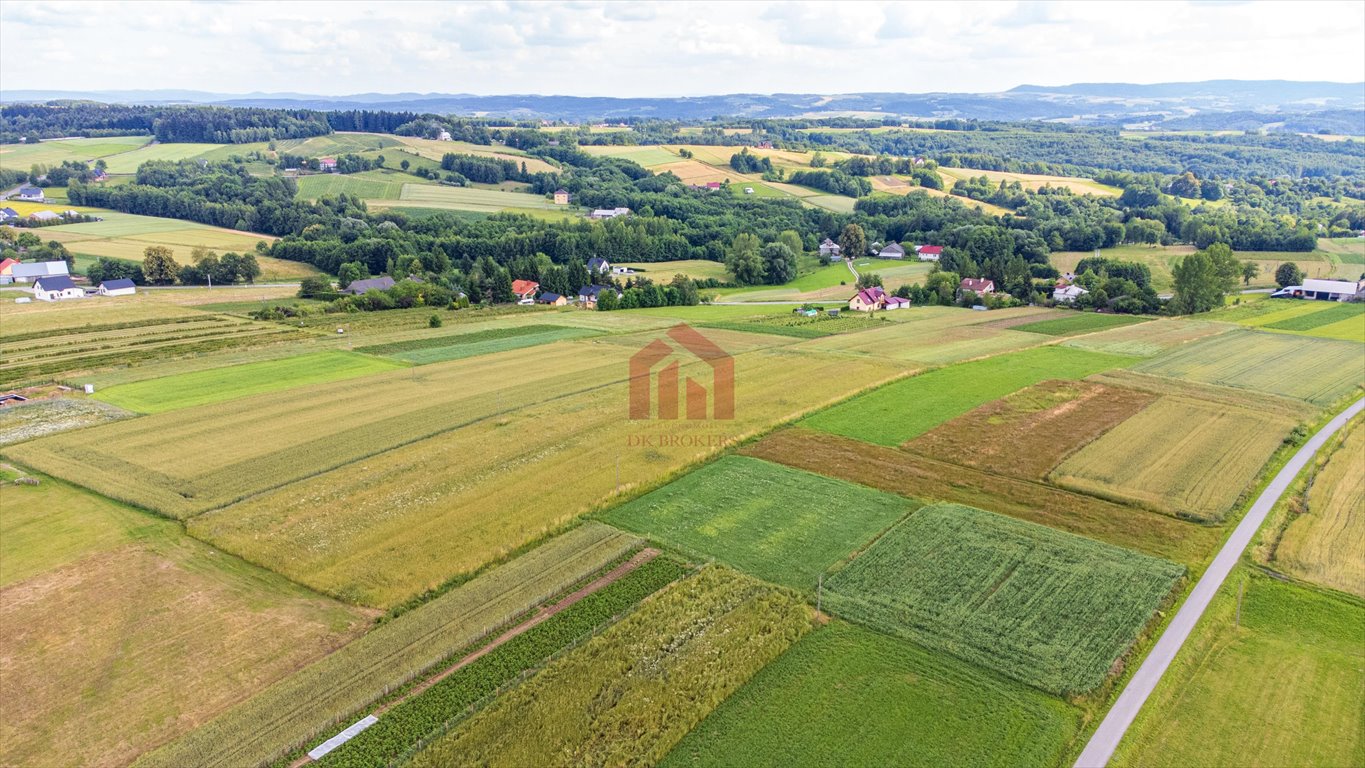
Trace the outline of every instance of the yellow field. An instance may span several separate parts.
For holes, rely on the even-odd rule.
[[[650,169],[655,173],[659,174],[670,172],[677,176],[683,182],[689,184],[702,184],[712,182],[723,182],[728,180],[734,183],[743,180],[757,179],[757,175],[751,176],[740,173],[726,166],[722,169],[691,159],[661,164]]]
[[[1205,520],[1221,520],[1276,450],[1295,423],[1260,411],[1248,410],[1176,396],[1164,396],[1064,461],[1051,475],[1052,480],[1063,487],[1138,504],[1155,511]]]
[[[1365,421],[1358,417],[1350,427],[1347,436],[1314,479],[1307,496],[1305,511],[1289,523],[1275,551],[1274,565],[1286,573],[1325,586],[1365,597],[1365,471]]]
[[[619,263],[612,265],[633,269],[657,283],[670,282],[675,274],[683,274],[692,279],[709,279],[724,280],[728,279],[728,274],[723,263],[704,260],[680,260],[682,261],[660,262]]]
[[[313,594],[184,536],[177,526],[45,477],[40,487],[0,485],[0,562],[6,563],[0,597],[0,693],[7,714],[0,724],[0,764],[35,766],[123,766],[144,751],[187,730],[355,636],[366,622],[364,614]]]
[[[117,301],[34,302],[22,305],[0,300],[0,343],[8,336],[46,331],[69,330],[83,325],[133,322],[146,320],[197,317],[199,313],[156,300],[143,291],[132,297],[119,297]]]
[[[579,391],[531,402],[526,393],[503,388],[510,411],[498,412],[496,399],[483,401],[495,410],[450,431],[192,519],[189,528],[197,536],[342,599],[377,606],[390,606],[460,573],[469,572],[612,498],[617,493],[653,484],[742,437],[901,373],[900,368],[880,361],[797,353],[778,348],[741,351],[745,344],[770,343],[770,337],[707,330],[707,336],[736,355],[736,419],[690,426],[628,421],[624,357],[636,350],[644,337],[611,337],[590,354],[583,344],[565,345],[570,355],[611,360],[610,380],[588,389],[602,372],[583,372]],[[564,355],[544,347],[529,356],[513,353],[483,358],[483,369],[494,364],[492,357],[516,359],[513,369],[524,369],[530,357],[540,366],[555,365]],[[700,445],[638,445],[639,440],[679,434]],[[683,371],[699,379],[704,372],[694,364]],[[548,381],[537,389],[561,386]]]
[[[1074,194],[1093,194],[1099,196],[1117,197],[1122,193],[1121,189],[1083,178],[982,170],[963,168],[952,168],[940,166],[937,171],[945,178],[945,183],[950,188],[954,180],[963,180],[985,176],[995,185],[1001,181],[1012,182],[1019,181],[1026,189],[1036,190],[1045,186],[1070,188]]]
[[[1046,310],[1028,307],[983,313],[948,308],[922,307],[890,313],[898,322],[888,323],[883,327],[850,335],[829,336],[802,342],[798,348],[859,358],[886,359],[921,365],[936,365],[982,357],[1039,345],[1049,340],[1045,337],[986,325],[984,323],[1013,317],[1024,318],[1038,314],[1046,314]]]

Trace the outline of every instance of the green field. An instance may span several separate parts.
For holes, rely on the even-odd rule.
[[[646,167],[656,166],[678,161],[679,156],[665,149],[655,146],[585,145],[579,148],[590,155],[625,158]]]
[[[411,183],[404,184],[398,200],[376,201],[375,207],[415,207],[435,209],[447,209],[491,213],[507,210],[518,212],[540,211],[565,216],[572,215],[567,206],[558,206],[542,195],[489,189]]]
[[[47,141],[28,144],[7,144],[0,147],[0,168],[28,171],[33,164],[58,165],[65,161],[90,161],[136,150],[152,140],[152,136],[128,136],[124,137],[112,137]]]
[[[1324,406],[1330,405],[1358,390],[1365,381],[1360,364],[1362,347],[1358,344],[1337,340],[1313,339],[1245,330],[1239,330],[1183,345],[1133,367],[1136,371],[1293,397]]]
[[[155,413],[213,403],[313,384],[355,378],[403,366],[378,358],[347,352],[321,352],[276,360],[200,371],[116,386],[97,392],[98,399],[134,412]]]
[[[562,340],[582,338],[599,335],[594,329],[549,325],[524,325],[489,329],[463,334],[421,338],[355,348],[357,352],[384,356],[416,364],[440,362],[534,346]]]
[[[215,150],[230,146],[222,144],[188,143],[152,143],[135,150],[107,157],[107,172],[111,174],[134,174],[141,164],[152,160],[167,161],[175,161],[199,157]]]
[[[1144,322],[1145,318],[1123,315],[1102,314],[1085,312],[1079,313],[1072,317],[1066,317],[1010,326],[1011,330],[1058,336],[1067,336],[1104,330]]]
[[[612,265],[631,269],[646,276],[656,283],[670,282],[676,274],[682,274],[693,279],[714,279],[720,281],[729,280],[729,275],[724,264],[712,261],[694,259],[677,261],[617,263]]]
[[[1058,347],[1044,347],[957,365],[900,380],[809,417],[802,424],[811,428],[885,445],[897,445],[918,436],[941,423],[997,398],[1048,379],[1076,379],[1101,371],[1130,364],[1132,358]]]
[[[437,666],[452,655],[621,558],[639,545],[637,538],[594,524],[580,527],[470,581],[374,629],[350,645],[280,680],[257,696],[239,704],[212,721],[144,757],[136,765],[175,768],[187,765],[232,767],[268,763],[298,747],[355,720],[351,716]]]
[[[815,588],[817,577],[919,505],[905,498],[748,457],[728,456],[690,473],[668,485],[601,515],[607,523],[642,534],[695,557],[714,559],[773,582],[805,591]]]
[[[1360,717],[1365,705],[1365,602],[1278,581],[1249,568],[1234,570],[1121,743],[1110,765],[1126,768],[1182,768],[1193,765],[1280,768],[1284,766],[1334,768],[1365,765],[1365,731]]]
[[[709,567],[665,590],[601,634],[568,653],[417,754],[410,764],[415,768],[433,768],[457,763],[482,766],[616,765],[657,763],[719,704],[810,629],[810,609],[796,597],[721,567]]]
[[[705,327],[756,333],[772,334],[797,338],[811,339],[857,331],[866,331],[881,326],[884,320],[869,313],[845,313],[835,316],[821,314],[814,317],[809,317],[792,314],[763,316],[731,321],[718,321],[705,324]]]
[[[1181,319],[1162,319],[1131,326],[1123,326],[1063,341],[1064,346],[1116,354],[1131,355],[1139,357],[1154,357],[1172,348],[1200,339],[1227,332],[1236,327],[1228,324]]]
[[[1226,322],[1233,322],[1255,328],[1327,338],[1365,342],[1365,305],[1354,303],[1321,302],[1289,299],[1265,299],[1260,301],[1245,303],[1217,311],[1209,317]]]
[[[1181,565],[1058,531],[960,505],[941,504],[918,510],[825,581],[827,607],[843,617],[940,649],[1058,695],[1084,694],[1103,683],[1185,571]]]
[[[391,171],[377,170],[348,175],[327,173],[302,176],[297,179],[298,196],[305,199],[316,199],[325,195],[334,196],[341,194],[354,195],[364,199],[396,200],[400,198],[404,185],[413,182],[414,177],[408,174]]]
[[[689,734],[663,761],[662,768],[723,768],[735,765],[739,755],[746,766],[781,768],[833,766],[977,766],[995,768],[1058,766],[1079,729],[1078,712],[1064,702],[945,654],[837,620],[807,636],[763,670]]]

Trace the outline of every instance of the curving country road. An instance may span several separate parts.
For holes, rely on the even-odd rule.
[[[1109,761],[1129,727],[1165,672],[1271,509],[1303,468],[1334,433],[1365,408],[1365,398],[1361,398],[1338,414],[1296,452],[1260,495],[1209,566],[1141,666],[1128,683],[1076,761],[1075,768],[1103,768]]]

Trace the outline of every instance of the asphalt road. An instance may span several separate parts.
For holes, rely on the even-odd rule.
[[[1076,761],[1075,768],[1103,768],[1109,761],[1132,722],[1156,686],[1271,509],[1299,473],[1328,439],[1354,416],[1365,409],[1365,398],[1361,398],[1341,412],[1300,448],[1260,495],[1209,566],[1141,666],[1128,683]]]

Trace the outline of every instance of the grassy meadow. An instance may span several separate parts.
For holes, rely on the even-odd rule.
[[[775,583],[805,591],[815,588],[817,577],[919,505],[907,499],[748,457],[728,456],[691,472],[668,485],[601,515],[601,519],[615,526],[635,532],[699,559],[713,559]]]
[[[923,508],[896,526],[826,580],[826,604],[836,615],[940,649],[1058,695],[1083,694],[1101,685],[1185,571],[1180,565],[965,506],[944,504]]]

